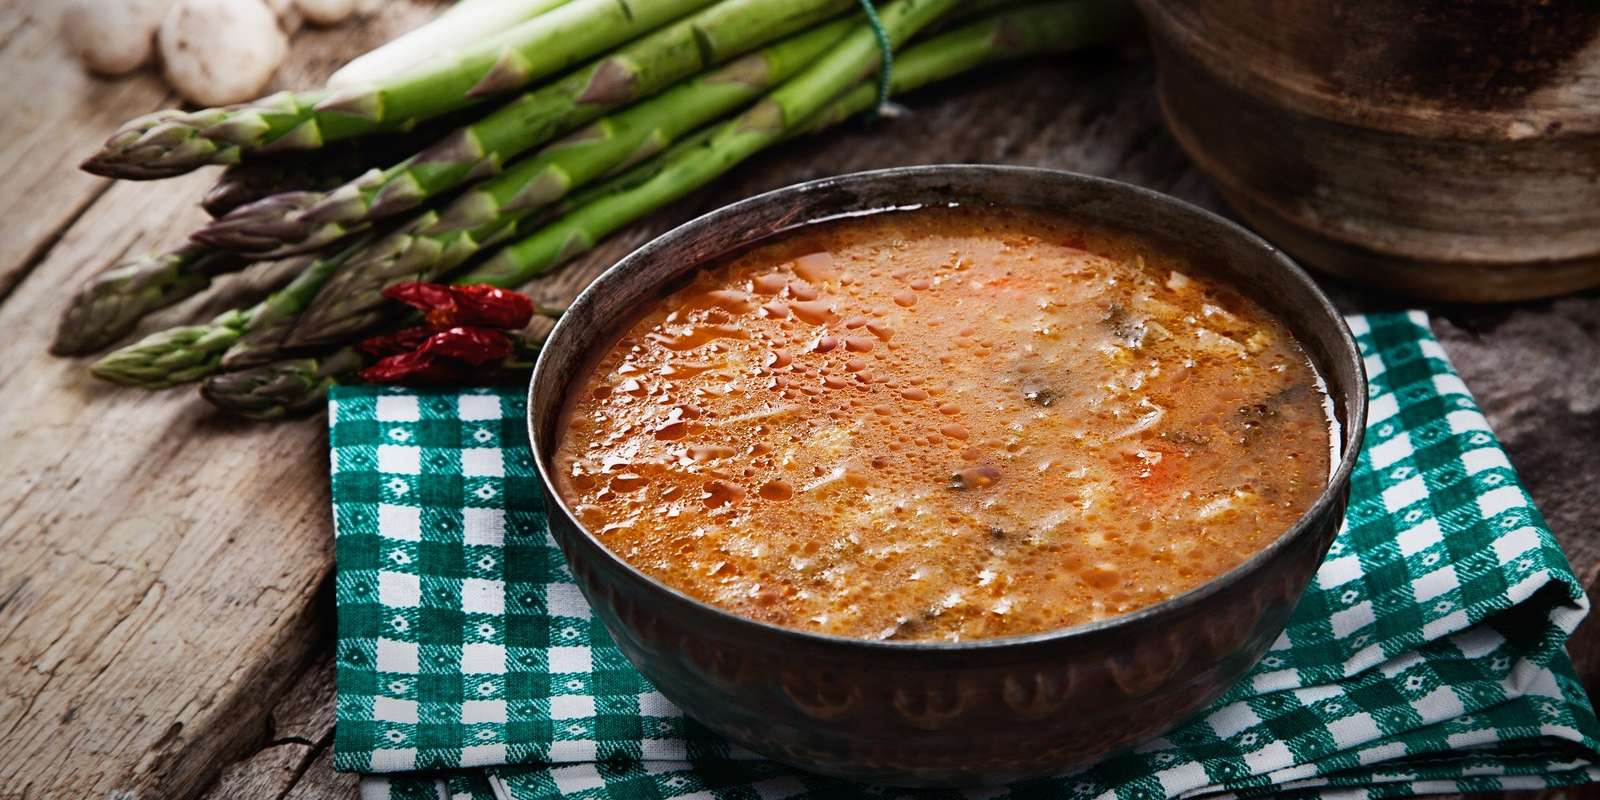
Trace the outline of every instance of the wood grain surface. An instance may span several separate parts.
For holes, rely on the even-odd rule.
[[[153,75],[114,83],[85,78],[54,42],[54,0],[15,0],[0,7],[0,175],[0,331],[0,626],[0,798],[350,798],[356,780],[332,772],[331,559],[325,423],[320,415],[272,426],[244,423],[213,412],[189,390],[150,394],[98,384],[78,361],[51,358],[45,351],[68,289],[128,251],[171,246],[202,218],[194,205],[214,172],[154,183],[111,183],[78,173],[73,166],[121,120],[171,101]],[[901,118],[864,122],[763,155],[717,184],[627,229],[579,262],[532,287],[543,301],[563,302],[616,257],[679,221],[757,191],[844,171],[915,163],[996,162],[1063,168],[1128,180],[1220,210],[1218,198],[1166,135],[1157,115],[1149,59],[1138,46],[993,68],[911,96]],[[1485,309],[1432,308],[1448,350],[1475,391],[1585,582],[1600,586],[1600,493],[1600,369],[1600,294]],[[435,6],[418,0],[389,0],[382,18],[334,29],[301,31],[280,84],[314,83],[348,57],[432,14]],[[143,331],[207,317],[253,292],[249,273],[147,322]],[[1571,646],[1587,685],[1600,688],[1600,637],[1585,625]],[[1348,310],[1403,307],[1405,299],[1339,285],[1329,286]]]

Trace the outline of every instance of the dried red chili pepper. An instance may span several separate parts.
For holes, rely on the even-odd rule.
[[[512,355],[514,348],[510,335],[502,331],[481,327],[459,326],[434,333],[418,348],[418,352],[455,359],[476,366],[503,361]]]
[[[534,305],[528,297],[516,292],[484,284],[456,286],[416,282],[391,285],[383,291],[385,297],[405,303],[422,311],[428,325],[436,330],[459,326],[480,326],[503,329],[520,329],[528,324],[534,313]]]
[[[409,352],[389,356],[359,373],[363,381],[374,384],[429,385],[459,383],[470,377],[470,368],[463,363],[427,353]]]
[[[478,325],[507,330],[514,330],[526,327],[532,319],[535,310],[531,299],[520,293],[485,284],[476,284],[451,287],[456,295],[460,315],[452,321],[451,325]]]
[[[514,341],[503,329],[519,329],[529,324],[535,309],[529,297],[488,285],[449,286],[410,281],[385,288],[383,295],[423,311],[425,324],[365,340],[357,347],[363,354],[382,359],[361,373],[361,378],[370,383],[419,385],[464,382],[472,377],[473,368],[505,361],[515,353]]]
[[[383,297],[404,303],[424,312],[455,305],[455,295],[451,292],[451,287],[440,284],[420,282],[405,282],[386,287],[382,292]]]
[[[357,350],[370,358],[380,359],[392,355],[417,351],[434,332],[425,327],[416,326],[385,335],[371,337],[358,344]]]

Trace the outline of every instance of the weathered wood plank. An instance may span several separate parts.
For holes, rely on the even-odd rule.
[[[55,37],[60,4],[49,0],[24,0],[18,3],[0,4],[0,65],[4,65],[4,112],[0,117],[0,174],[5,174],[5,191],[0,193],[0,298],[4,298],[65,230],[108,186],[110,182],[78,171],[75,165],[122,120],[157,108],[170,94],[154,75],[143,74],[125,80],[105,81],[87,75]]]
[[[272,703],[314,653],[332,617],[314,610],[313,597],[329,574],[325,440],[319,420],[280,426],[252,426],[212,414],[191,392],[146,394],[97,385],[78,362],[52,359],[45,352],[65,290],[131,247],[153,248],[174,244],[202,217],[193,205],[212,177],[198,174],[155,184],[114,184],[53,244],[0,307],[8,337],[1,343],[0,389],[7,406],[0,426],[0,670],[0,786],[25,798],[101,796],[191,797],[210,785],[223,765],[258,740]],[[427,16],[427,4],[393,2],[381,21],[301,34],[282,81],[299,83]],[[37,180],[70,182],[84,143],[65,135],[36,141],[58,164]],[[127,112],[113,109],[106,118],[75,119],[69,126],[95,143]],[[166,321],[205,313],[226,300],[212,297],[175,308]],[[8,193],[0,201],[19,204],[9,215],[36,221],[27,192]],[[105,107],[103,99],[81,88],[68,101],[73,108]],[[18,51],[7,49],[4,69],[20,68]],[[5,159],[24,159],[7,146]]]
[[[325,762],[320,770],[312,768],[330,752],[334,727],[334,677],[333,650],[330,642],[320,657],[314,661],[271,712],[261,741],[247,756],[225,768],[220,779],[205,795],[206,800],[231,800],[235,798],[257,798],[261,800],[280,800],[292,792],[336,790],[339,796],[350,796],[355,790],[357,779],[354,775],[336,775]],[[325,606],[321,611],[331,613],[331,607]]]
[[[332,749],[327,749],[320,753],[316,760],[310,764],[300,779],[281,800],[353,800],[357,797],[359,789],[359,778],[352,774],[334,772],[332,764]]]

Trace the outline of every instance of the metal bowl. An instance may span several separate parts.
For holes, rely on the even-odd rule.
[[[1282,630],[1340,526],[1364,426],[1367,391],[1362,359],[1343,319],[1303,271],[1276,249],[1231,222],[1165,195],[1118,182],[1065,172],[1015,167],[950,165],[865,172],[800,184],[747,199],[690,221],[641,247],[600,276],[571,306],[549,337],[532,377],[528,424],[554,535],[593,610],[628,658],[666,697],[709,728],[756,753],[808,770],[840,778],[907,786],[995,784],[1065,773],[1165,732],[1212,702],[1253,665]],[[585,529],[555,491],[551,459],[564,398],[597,347],[607,345],[619,326],[681,275],[720,255],[779,232],[839,215],[948,202],[1025,205],[1058,210],[1083,223],[1119,228],[1169,247],[1257,300],[1289,324],[1329,386],[1340,428],[1341,457],[1327,487],[1300,520],[1272,543],[1221,577],[1168,601],[1101,622],[1030,635],[958,642],[871,641],[816,634],[753,621],[690,598],[630,566]]]

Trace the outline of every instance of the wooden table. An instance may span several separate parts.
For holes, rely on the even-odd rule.
[[[147,394],[92,381],[81,362],[51,358],[45,351],[68,289],[126,253],[175,245],[202,217],[194,203],[213,176],[208,172],[157,183],[113,183],[78,172],[73,166],[125,118],[175,102],[152,75],[113,83],[86,79],[54,40],[53,0],[0,4],[0,160],[5,188],[0,197],[0,457],[0,798],[350,797],[355,778],[332,773],[332,628],[330,526],[324,422],[321,416],[275,425],[248,424],[213,412],[189,390]],[[1151,68],[1141,52],[1105,53],[993,69],[911,97],[909,117],[864,124],[792,144],[615,237],[597,252],[536,287],[543,300],[562,301],[617,256],[680,220],[759,190],[844,171],[913,163],[990,162],[1043,165],[1120,178],[1220,209],[1214,194],[1163,131],[1153,101]],[[1600,447],[1600,295],[1486,309],[1433,308],[1439,332],[1587,584],[1600,575]],[[418,0],[391,0],[383,19],[298,35],[281,84],[312,84],[348,57],[428,16],[434,8]],[[149,320],[146,330],[213,315],[249,288],[246,279]],[[1600,635],[1592,625],[1581,629],[1571,646],[1587,685],[1600,689]],[[1333,286],[1348,309],[1396,308],[1407,301],[1370,290]]]

